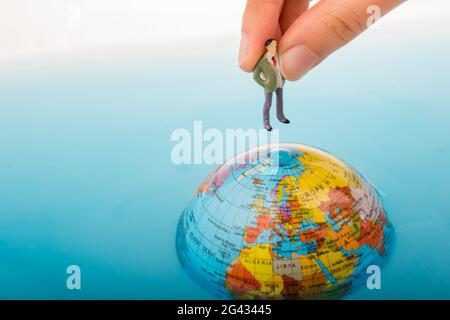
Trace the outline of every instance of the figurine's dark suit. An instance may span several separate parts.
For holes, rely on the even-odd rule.
[[[289,120],[284,116],[283,109],[283,92],[284,78],[282,77],[278,57],[276,53],[275,54],[267,51],[265,55],[260,59],[253,72],[253,79],[265,89],[265,102],[263,108],[263,119],[265,128],[270,131],[272,130],[270,123],[270,109],[272,102],[272,97],[274,90],[276,93],[276,97],[277,117],[280,122],[285,123],[289,123]]]

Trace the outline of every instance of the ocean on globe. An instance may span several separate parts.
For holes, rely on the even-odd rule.
[[[333,299],[338,298],[367,282],[367,268],[372,265],[380,266],[385,262],[393,236],[393,231],[376,190],[353,168],[329,153],[299,144],[278,144],[255,148],[238,155],[217,168],[200,185],[184,210],[179,221],[176,237],[177,254],[183,268],[196,283],[212,294],[220,298],[243,299]]]

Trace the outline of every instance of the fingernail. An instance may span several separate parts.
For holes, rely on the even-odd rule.
[[[311,51],[303,45],[298,45],[283,53],[280,57],[281,67],[282,73],[285,78],[289,80],[298,80],[311,70],[312,67],[318,62],[319,58]]]
[[[239,52],[239,65],[241,66],[245,59],[248,53],[249,49],[249,45],[246,34],[244,33],[242,33],[241,38]]]

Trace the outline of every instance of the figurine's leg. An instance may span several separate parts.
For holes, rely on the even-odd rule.
[[[263,108],[263,116],[264,128],[271,132],[272,128],[270,124],[270,109],[272,102],[272,92],[267,92],[266,90],[265,95],[265,100]]]
[[[277,119],[281,122],[287,124],[291,122],[284,116],[283,107],[283,89],[281,88],[277,88],[276,91],[276,101],[277,115]]]

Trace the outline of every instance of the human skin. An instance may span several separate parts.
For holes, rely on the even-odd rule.
[[[281,64],[281,70],[284,78],[293,81],[298,80],[332,53],[345,45],[362,33],[368,26],[369,13],[367,8],[379,8],[381,17],[399,5],[406,0],[322,0],[309,9],[309,0],[247,0],[247,4],[243,15],[241,43],[239,53],[239,65],[245,72],[252,72],[256,64],[265,51],[264,43],[268,39],[274,38],[278,40],[278,51]]]

